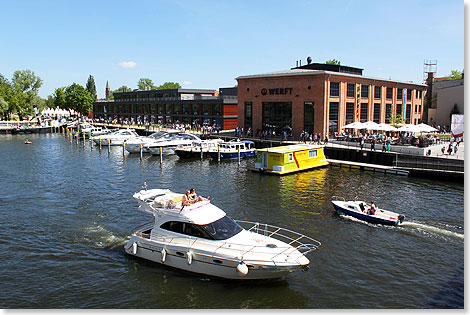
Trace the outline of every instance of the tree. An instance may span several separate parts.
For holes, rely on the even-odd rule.
[[[335,59],[332,59],[325,62],[325,64],[327,64],[340,65],[340,61]]]
[[[53,101],[54,107],[57,107],[63,109],[67,109],[66,103],[65,92],[66,87],[61,87],[56,89],[53,95],[54,100]]]
[[[82,86],[78,84],[74,83],[72,85],[66,88],[65,93],[65,98],[67,107],[74,110],[83,115],[87,115],[92,109],[94,100],[89,92]]]
[[[453,70],[452,70],[450,75],[446,77],[446,80],[453,80],[462,79],[463,73],[463,71]]]
[[[159,89],[177,89],[181,88],[181,85],[179,83],[173,82],[166,82],[163,84],[156,88]]]
[[[86,89],[91,95],[94,100],[98,99],[97,98],[96,86],[95,83],[94,78],[91,74],[87,80]]]
[[[137,84],[138,88],[138,89],[143,90],[148,90],[155,89],[155,87],[152,80],[148,78],[140,78]]]
[[[9,104],[12,94],[12,88],[10,82],[4,76],[0,74],[0,112],[4,117],[5,120],[9,120],[10,108],[10,104]]]
[[[10,100],[10,108],[12,112],[16,111],[21,121],[24,116],[32,114],[33,110],[33,102],[38,99],[34,98],[38,95],[38,91],[42,84],[42,79],[30,70],[18,70],[14,72],[11,85],[12,85],[13,94]]]
[[[391,112],[387,118],[387,120],[386,118],[387,123],[391,124],[396,127],[399,124],[403,121],[402,115],[396,113],[396,108],[392,107],[392,111]]]

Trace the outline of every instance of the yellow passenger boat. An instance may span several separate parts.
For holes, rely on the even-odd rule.
[[[282,175],[294,172],[306,170],[328,165],[323,150],[325,146],[319,145],[298,144],[296,145],[290,145],[271,148],[259,149],[256,150],[256,159],[255,166],[251,171],[255,171],[272,174]]]

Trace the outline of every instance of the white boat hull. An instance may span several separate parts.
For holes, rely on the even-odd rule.
[[[149,260],[160,264],[195,273],[211,276],[229,279],[260,279],[281,278],[305,266],[302,265],[290,265],[286,266],[272,265],[257,265],[255,261],[243,260],[248,267],[248,272],[244,274],[236,269],[241,264],[239,260],[228,258],[214,257],[213,253],[192,249],[188,252],[186,247],[171,245],[165,245],[157,244],[147,239],[133,235],[124,248],[127,254]],[[135,253],[132,250],[137,246]],[[165,248],[165,254],[161,254]]]

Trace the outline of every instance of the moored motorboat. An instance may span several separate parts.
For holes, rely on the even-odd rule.
[[[371,203],[367,203],[363,201],[346,201],[343,197],[342,200],[332,200],[333,205],[336,211],[340,214],[344,214],[355,218],[361,220],[372,223],[387,225],[398,225],[403,223],[405,216],[394,212],[374,207]]]
[[[101,141],[101,145],[105,145],[118,146],[118,145],[122,146],[124,142],[130,139],[139,137],[139,136],[135,131],[134,129],[119,129],[109,134],[107,134],[98,136],[93,138],[94,143],[98,145],[99,145]]]
[[[217,150],[218,145],[224,140],[220,139],[211,139],[209,140],[201,140],[201,142],[196,144],[179,145],[175,150],[175,152],[178,156],[178,157],[183,159],[188,158],[201,158],[201,150],[202,152],[202,156],[203,158],[211,156],[209,154],[209,150]]]
[[[174,193],[167,189],[144,189],[132,196],[139,202],[139,210],[154,215],[154,221],[141,225],[132,231],[129,241],[124,247],[126,253],[162,264],[188,271],[218,277],[232,279],[262,279],[283,277],[298,269],[306,269],[310,262],[306,255],[316,250],[321,244],[317,241],[305,235],[282,228],[264,224],[242,221],[235,221],[228,217],[224,211],[212,204],[210,200],[200,201],[188,206],[182,206],[183,194]]]
[[[249,157],[253,157],[255,154],[256,149],[255,149],[253,141],[243,140],[241,141],[235,141],[223,142],[218,145],[218,148],[213,149],[209,151],[211,158],[215,160],[221,159],[233,159]]]
[[[175,149],[180,145],[184,145],[197,144],[201,142],[201,139],[197,136],[193,134],[181,132],[177,132],[175,133],[170,133],[164,137],[152,143],[145,145],[146,149],[153,155],[159,155],[161,151],[162,155],[166,155],[175,154]]]
[[[125,149],[130,153],[139,153],[142,149],[142,152],[148,153],[149,151],[148,146],[154,143],[159,141],[163,141],[165,138],[169,133],[166,131],[159,131],[147,136],[143,136],[128,140],[126,143]]]

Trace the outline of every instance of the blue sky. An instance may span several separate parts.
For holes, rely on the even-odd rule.
[[[315,62],[322,63],[330,59],[340,60],[342,65],[363,68],[365,76],[423,83],[423,60],[437,60],[437,76],[446,76],[453,70],[462,70],[464,66],[464,2],[455,0],[437,1],[372,1],[346,0],[312,1],[305,0],[285,1],[270,0],[266,1],[188,1],[179,0],[113,1],[88,0],[74,1],[39,0],[33,1],[5,1],[1,3],[0,24],[1,30],[0,73],[10,80],[15,70],[30,69],[43,79],[43,85],[38,93],[44,98],[53,93],[56,88],[74,83],[85,85],[89,75],[94,75],[99,98],[103,97],[107,79],[112,91],[123,85],[136,89],[139,78],[151,78],[156,86],[168,81],[178,82],[185,88],[216,89],[235,85],[237,76],[285,70],[295,67],[297,59],[305,65],[308,55]]]

